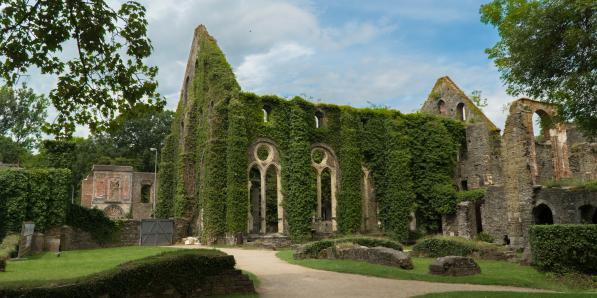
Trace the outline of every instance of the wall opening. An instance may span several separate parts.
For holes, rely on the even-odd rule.
[[[275,166],[271,165],[267,168],[265,177],[266,201],[266,233],[278,233],[278,213],[277,180],[277,170]]]
[[[262,108],[263,118],[263,122],[266,123],[270,121],[270,115],[271,109],[269,107],[265,106]]]
[[[256,167],[252,167],[249,172],[250,190],[250,211],[251,219],[250,233],[257,234],[261,233],[261,222],[262,218],[261,207],[261,176],[260,172]]]
[[[461,183],[461,190],[463,191],[467,191],[468,189],[468,184],[467,180],[462,180]]]
[[[315,128],[320,128],[325,126],[325,121],[323,112],[319,111],[316,111],[315,114]]]
[[[533,113],[532,119],[532,123],[533,135],[536,142],[544,142],[550,139],[549,129],[551,125],[551,119],[549,115],[543,110],[538,110]]]
[[[583,224],[597,224],[597,208],[591,205],[584,205],[579,208],[580,218],[580,223]]]
[[[534,224],[539,225],[553,224],[553,215],[551,209],[545,204],[541,204],[537,206],[533,209]]]
[[[466,121],[466,108],[464,103],[459,103],[457,106],[457,116],[458,120],[465,121]]]
[[[152,185],[148,184],[145,184],[141,186],[141,203],[149,203],[151,198],[151,191]]]
[[[323,221],[327,221],[332,220],[332,188],[331,173],[329,168],[325,168],[321,173],[321,217]]]
[[[445,115],[447,114],[445,101],[444,101],[440,99],[437,104],[438,112],[441,115]]]
[[[477,234],[483,232],[482,220],[481,207],[482,204],[479,202],[475,202],[475,204],[476,230]]]
[[[186,105],[188,98],[188,89],[189,77],[187,76],[184,83],[183,92],[183,105],[187,106]]]

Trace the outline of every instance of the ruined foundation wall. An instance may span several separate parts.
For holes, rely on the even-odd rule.
[[[504,195],[504,186],[489,186],[487,189],[483,204],[481,208],[483,230],[494,238],[497,243],[502,243],[504,235],[508,234],[507,226],[505,220],[507,217],[507,207]]]

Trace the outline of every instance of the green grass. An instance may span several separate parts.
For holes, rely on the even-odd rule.
[[[133,260],[139,259],[160,253],[166,251],[176,250],[175,248],[157,247],[129,246],[131,247],[125,247],[69,251],[62,252],[60,257],[57,257],[55,253],[44,253],[29,257],[25,260],[7,262],[6,272],[0,274],[0,286],[20,284],[36,284],[73,279],[111,269],[122,263]]]
[[[442,276],[432,275],[428,274],[428,267],[434,259],[428,258],[413,257],[412,259],[414,266],[414,270],[406,270],[394,267],[372,264],[364,262],[349,260],[329,260],[315,259],[295,260],[292,256],[292,251],[286,250],[277,253],[278,257],[286,262],[311,268],[346,273],[360,274],[379,277],[409,280],[417,280],[434,282],[453,283],[462,283],[492,285],[501,285],[545,289],[559,291],[572,291],[581,289],[571,289],[564,284],[549,277],[547,274],[540,272],[529,266],[522,266],[517,264],[501,261],[478,260],[482,273],[478,275],[461,277]]]
[[[532,298],[555,297],[577,298],[591,297],[595,297],[595,293],[530,293],[508,292],[466,292],[455,292],[437,293],[418,296],[415,297],[422,298],[465,298],[469,297],[474,298],[517,298],[519,297],[524,298],[528,297]]]

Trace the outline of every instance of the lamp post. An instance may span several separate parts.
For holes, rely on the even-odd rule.
[[[154,174],[153,194],[152,215],[153,219],[154,218],[156,217],[155,212],[156,203],[157,193],[157,171],[158,153],[158,149],[156,148],[150,148],[150,151],[155,152]]]

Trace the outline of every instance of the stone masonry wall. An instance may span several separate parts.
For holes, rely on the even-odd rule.
[[[503,237],[508,234],[507,225],[505,221],[507,212],[507,207],[504,195],[504,186],[489,186],[487,189],[483,204],[481,208],[483,231],[492,236],[496,242],[501,244],[503,241]]]
[[[533,201],[535,206],[542,204],[547,205],[551,210],[553,218],[554,224],[577,224],[581,223],[581,212],[578,210],[583,206],[591,205],[589,206],[597,207],[597,191],[592,191],[584,189],[549,188],[537,188]]]
[[[597,180],[597,143],[588,143],[584,142],[586,143],[575,144],[571,146],[570,163],[570,167],[573,177],[582,181],[586,181]]]

